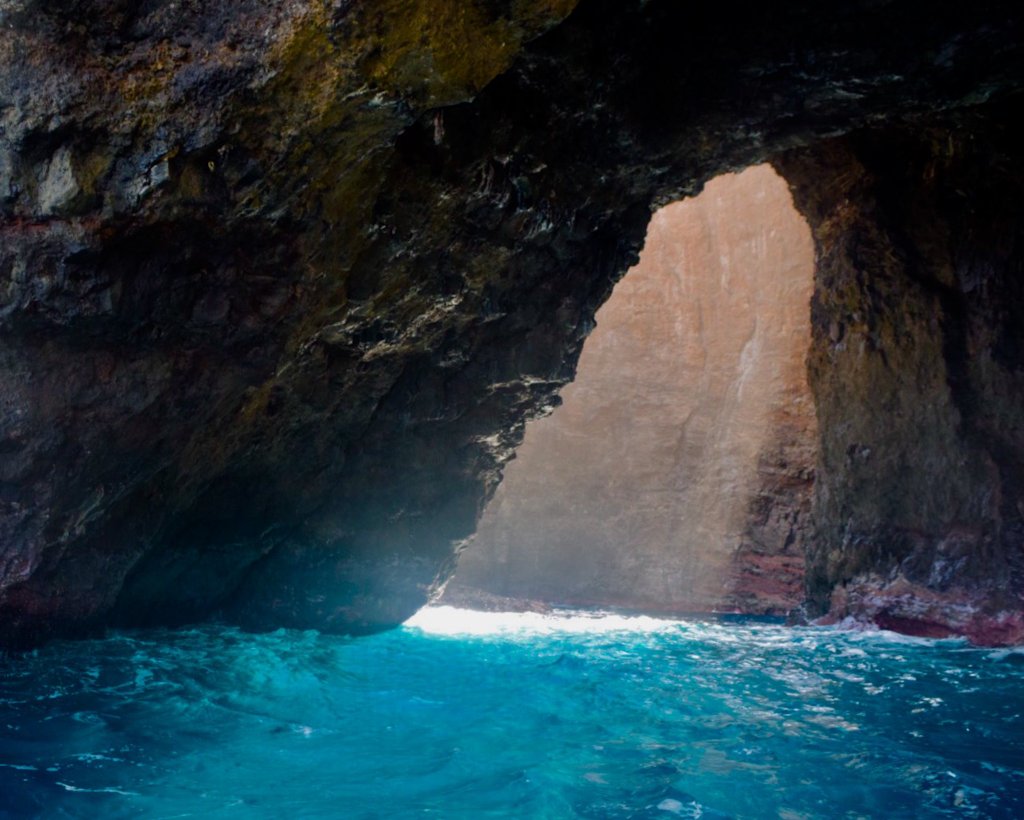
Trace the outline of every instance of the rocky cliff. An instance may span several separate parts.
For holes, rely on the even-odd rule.
[[[809,370],[821,424],[821,463],[814,505],[820,533],[809,551],[809,611],[836,620],[848,617],[930,637],[962,633],[981,643],[1024,643],[1024,360],[1024,261],[1019,204],[1024,189],[1020,144],[1005,115],[970,116],[930,129],[871,129],[786,156],[779,164],[793,183],[796,199],[814,227],[818,264],[813,311],[813,344]]]
[[[443,584],[530,416],[550,407],[569,378],[595,312],[636,255],[653,206],[694,193],[712,176],[803,146],[807,182],[826,140],[858,132],[866,145],[882,125],[923,139],[893,143],[914,159],[921,198],[934,197],[954,246],[991,240],[994,285],[965,290],[979,306],[948,314],[946,335],[970,354],[948,359],[946,348],[914,347],[916,360],[953,361],[948,374],[963,443],[985,438],[1000,459],[1016,430],[1013,332],[991,337],[1004,365],[978,367],[969,320],[992,330],[1013,325],[1013,219],[983,220],[986,194],[1006,195],[1019,167],[1013,151],[974,161],[948,188],[928,187],[925,158],[1017,119],[1023,37],[1018,3],[845,2],[832,4],[589,0],[422,0],[365,4],[331,0],[150,3],[143,0],[4,0],[0,7],[0,623],[1,643],[22,646],[111,624],[174,623],[216,614],[255,627],[287,625],[360,632],[393,624],[419,607]],[[857,536],[905,530],[888,524],[893,508],[860,509],[884,518],[846,538],[843,521],[827,522],[828,544],[814,560],[814,601],[842,579],[860,577],[884,549]],[[1012,481],[1001,481],[999,539],[979,538],[972,577],[1005,578],[1012,544]],[[837,328],[851,328],[863,297],[877,311],[890,292],[867,281],[861,298],[835,302]],[[911,184],[881,148],[872,174],[883,194]],[[841,472],[821,486],[856,488],[857,476],[828,442],[822,465]],[[937,487],[950,460],[926,461],[907,487]],[[974,488],[997,486],[970,458],[959,481]],[[903,498],[902,475],[876,472],[875,480]],[[930,534],[961,532],[960,514],[938,520]],[[818,235],[837,222],[803,204]],[[862,219],[903,218],[893,210],[864,207]],[[906,397],[929,395],[912,368]],[[835,207],[842,209],[842,165],[821,164],[837,174]],[[958,188],[980,211],[948,207]],[[818,401],[826,425],[846,424]]]
[[[651,219],[641,257],[597,313],[597,326],[586,342],[574,382],[561,392],[563,403],[551,416],[531,423],[442,600],[484,604],[490,595],[565,604],[631,607],[651,611],[785,613],[803,601],[803,556],[810,528],[810,499],[816,448],[814,409],[807,384],[805,360],[810,339],[809,308],[814,269],[810,230],[793,207],[787,185],[768,165],[713,179],[697,197],[661,208]]]

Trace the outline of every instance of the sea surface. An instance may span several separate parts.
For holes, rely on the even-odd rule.
[[[102,640],[53,644],[32,654],[0,660],[0,817],[111,818],[695,818],[1024,818],[1024,650],[974,649],[960,642],[913,639],[886,633],[794,628],[763,622],[683,622],[605,614],[483,614],[435,607],[393,632],[358,640],[291,630],[252,636],[224,626],[118,634]]]

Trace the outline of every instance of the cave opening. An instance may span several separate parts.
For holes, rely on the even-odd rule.
[[[443,0],[193,3],[0,1],[0,675],[0,817],[245,816],[518,817],[1024,817],[1024,665],[1024,140],[1024,5],[1017,2],[678,3],[671,0]],[[692,197],[716,175],[771,160],[814,237],[814,293],[799,313],[815,427],[812,453],[795,444],[803,399],[769,400],[765,374],[804,371],[801,356],[769,356],[768,331],[783,328],[778,276],[739,284],[740,253],[716,246],[708,215],[692,254],[710,282],[674,282],[681,308],[634,270],[618,290],[647,293],[646,308],[601,315],[563,409],[535,426],[514,463],[527,421],[550,409],[573,376],[597,311],[638,256],[655,206]],[[569,513],[571,558],[541,532],[517,579],[506,551],[502,593],[577,605],[574,611],[473,613],[433,606],[507,467],[494,509],[509,508],[518,539],[552,512]],[[661,325],[677,333],[620,368],[639,399],[617,384],[602,411],[584,379],[606,333],[624,350]],[[555,456],[554,485],[530,484],[536,507],[507,500],[531,448]],[[827,629],[746,618],[665,617],[692,610],[782,611],[802,596],[804,618]],[[594,436],[537,434],[560,418],[583,420]],[[684,362],[696,389],[670,384],[659,368]],[[485,552],[480,535],[451,594]]]
[[[586,342],[574,380],[561,394],[562,404],[549,415],[531,422],[441,601],[478,608],[552,605],[613,607],[651,612],[783,615],[804,601],[804,545],[809,536],[816,442],[816,419],[806,372],[815,259],[810,229],[793,204],[786,182],[768,163],[713,178],[697,196],[667,204],[652,215],[641,257],[597,313],[595,329]]]

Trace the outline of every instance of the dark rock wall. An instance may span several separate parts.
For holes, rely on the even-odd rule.
[[[808,225],[794,209],[787,185],[767,164],[714,178],[697,197],[662,207],[652,218],[640,258],[597,313],[597,327],[587,340],[574,381],[561,392],[562,404],[550,416],[531,422],[441,601],[488,607],[494,596],[559,604],[610,606],[665,612],[733,611],[784,614],[803,600],[803,557],[810,530],[810,506],[816,443],[814,411],[806,376],[814,254]]]
[[[475,347],[465,325],[487,321],[475,306],[455,322],[465,271],[447,270],[424,250],[448,246],[430,232],[430,217],[444,226],[459,198],[446,207],[430,164],[405,183],[395,140],[425,108],[469,98],[508,65],[524,41],[561,19],[571,5],[547,2],[468,6],[443,2],[372,4],[296,2],[148,4],[27,2],[4,5],[0,49],[0,191],[3,207],[0,268],[3,419],[0,450],[0,630],[10,642],[29,642],[107,622],[171,622],[197,618],[225,605],[254,564],[275,550],[293,549],[301,573],[321,573],[330,545],[345,542],[343,563],[322,579],[335,599],[328,601],[302,576],[236,619],[360,628],[408,615],[424,597],[451,550],[450,539],[472,529],[488,455],[445,448],[424,482],[412,444],[402,441],[409,465],[379,452],[384,434],[368,431],[374,418],[394,423],[421,370],[438,365],[435,385],[465,362],[461,349]],[[402,566],[406,584],[419,584],[397,608],[376,599],[363,565]],[[430,557],[411,557],[403,509],[451,512],[417,548]],[[442,396],[423,391],[421,412],[444,416]],[[369,597],[354,614],[337,606],[356,590]],[[390,527],[394,548],[381,546],[379,531]],[[406,216],[388,216],[395,199],[403,202]],[[440,349],[449,337],[460,350]]]
[[[694,193],[710,176],[859,127],[991,103],[1021,84],[1020,4],[1008,2],[781,4],[586,1],[562,24],[571,2],[389,2],[356,5],[343,0],[156,4],[132,1],[19,0],[0,7],[0,520],[0,642],[25,644],[102,625],[182,621],[219,611],[239,622],[361,631],[392,624],[426,601],[450,573],[457,545],[471,530],[529,416],[549,407],[569,378],[596,309],[635,256],[653,205]]]
[[[821,463],[815,509],[820,535],[809,555],[809,596],[814,615],[827,611],[833,620],[850,615],[919,634],[966,634],[987,642],[1024,641],[1024,359],[1024,266],[1021,141],[1008,113],[997,109],[925,128],[870,129],[790,155],[779,163],[814,230],[818,260],[810,373],[821,424]]]

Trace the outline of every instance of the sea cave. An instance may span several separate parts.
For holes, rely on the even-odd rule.
[[[1018,113],[1024,102],[1024,10],[1001,0],[961,4],[892,0],[765,4],[660,0],[232,0],[0,0],[0,698],[0,817],[244,816],[375,817],[1015,817],[1024,814],[1022,651],[1024,636],[1024,177]]]

